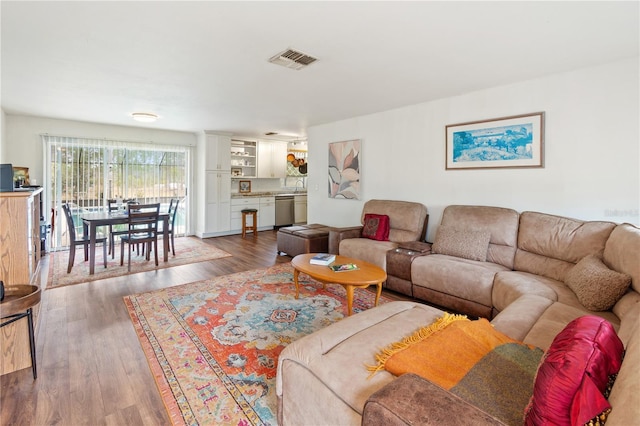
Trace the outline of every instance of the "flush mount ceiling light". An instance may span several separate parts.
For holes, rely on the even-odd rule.
[[[134,120],[141,122],[149,123],[154,122],[158,119],[158,115],[151,113],[139,112],[135,112],[131,114],[131,115]]]

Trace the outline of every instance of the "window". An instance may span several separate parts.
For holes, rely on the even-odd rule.
[[[183,146],[174,146],[94,139],[48,136],[42,136],[46,149],[46,165],[45,176],[49,176],[50,187],[46,189],[46,204],[52,213],[52,230],[51,249],[68,246],[66,223],[61,212],[62,204],[69,203],[77,219],[76,224],[78,231],[82,232],[79,215],[85,212],[106,210],[109,199],[123,200],[130,199],[143,203],[161,202],[161,210],[167,210],[171,199],[177,198],[181,199],[175,225],[176,235],[185,234],[187,230],[188,207],[187,192],[190,148]]]

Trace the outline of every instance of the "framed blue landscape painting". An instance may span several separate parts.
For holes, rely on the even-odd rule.
[[[544,111],[536,113],[463,123],[446,126],[446,169],[512,168],[533,167],[543,167],[544,123]]]

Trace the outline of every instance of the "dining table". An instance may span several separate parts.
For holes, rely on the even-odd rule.
[[[95,251],[97,235],[97,229],[102,226],[124,224],[128,224],[128,215],[126,211],[115,211],[109,212],[104,211],[100,212],[94,212],[81,214],[80,217],[83,223],[84,235],[89,235],[89,275],[95,274]],[[163,261],[168,262],[169,242],[169,212],[160,212],[158,218],[158,222],[162,221],[163,225],[162,229],[163,241]]]

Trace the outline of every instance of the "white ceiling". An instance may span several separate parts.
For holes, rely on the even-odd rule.
[[[162,118],[147,127],[187,131],[215,130],[244,135],[259,135],[269,131],[304,136],[306,127],[483,89],[639,55],[639,1],[499,2],[366,2],[241,2],[150,2],[47,2],[1,1],[1,106],[5,112],[121,125],[139,125],[128,115],[135,111],[154,112]],[[320,59],[302,71],[295,71],[266,62],[270,57],[291,46]]]

